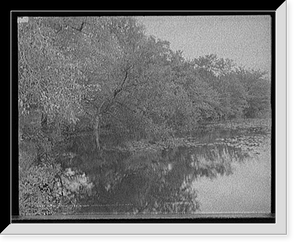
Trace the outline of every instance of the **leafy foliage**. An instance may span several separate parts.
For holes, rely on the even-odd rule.
[[[60,166],[56,164],[52,164],[48,161],[44,161],[43,163],[37,166],[32,166],[25,170],[20,169],[19,192],[19,199],[20,215],[52,215],[58,213],[70,213],[75,211],[81,198],[90,193],[93,185],[86,176],[85,174],[79,171],[75,171],[69,168],[67,170],[63,171]]]
[[[268,84],[262,77],[264,73],[237,68],[231,60],[219,58],[215,55],[208,55],[188,62],[184,59],[180,51],[175,52],[171,50],[168,42],[144,35],[142,26],[138,25],[134,18],[122,17],[107,17],[103,18],[89,17],[79,17],[61,18],[31,18],[28,24],[19,24],[19,105],[21,114],[25,114],[34,109],[39,109],[44,115],[48,122],[74,124],[82,118],[89,118],[89,127],[94,129],[96,140],[101,126],[109,124],[128,131],[132,125],[136,128],[143,122],[148,131],[161,130],[165,129],[168,134],[169,127],[175,131],[194,129],[199,122],[221,118],[245,117],[256,117],[258,112],[262,112],[268,108]]]
[[[67,199],[63,199],[63,197],[60,197],[60,187],[58,187],[58,183],[59,183],[57,175],[59,174],[59,167],[57,166],[53,167],[48,164],[43,164],[39,166],[32,166],[26,170],[20,170],[19,189],[19,199],[20,215],[51,215],[57,212],[60,205],[68,206],[70,211],[74,203],[72,198]]]

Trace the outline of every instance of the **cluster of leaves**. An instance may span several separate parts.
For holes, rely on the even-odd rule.
[[[49,161],[43,161],[41,164],[29,167],[28,169],[24,170],[20,166],[19,191],[19,211],[20,215],[52,215],[58,213],[71,213],[78,210],[78,205],[80,208],[80,199],[91,193],[93,185],[86,176],[85,174],[79,171],[73,171],[72,169],[64,170],[58,165]]]
[[[68,207],[72,210],[72,208],[75,204],[74,199],[65,197],[61,197],[60,193],[61,189],[59,186],[58,188],[60,168],[58,166],[54,166],[47,164],[43,164],[38,166],[32,166],[26,170],[22,170],[20,167],[19,190],[19,215],[51,215],[56,213],[61,206]]]

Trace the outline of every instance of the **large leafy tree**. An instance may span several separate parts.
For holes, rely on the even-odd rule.
[[[33,18],[26,24],[19,24],[19,106],[21,115],[26,115],[36,109],[41,115],[40,122],[47,128],[51,122],[59,123],[76,124],[80,118],[88,118],[90,126],[94,127],[96,142],[99,147],[98,132],[100,123],[104,117],[102,115],[108,112],[118,94],[121,92],[129,73],[128,56],[124,51],[122,43],[117,35],[112,33],[112,20],[108,18],[79,18]],[[60,128],[56,126],[57,131]]]
[[[245,117],[264,117],[270,114],[271,106],[270,102],[271,98],[271,85],[269,80],[267,79],[265,71],[255,70],[247,70],[241,67],[236,70],[236,76],[245,89],[247,93],[247,107],[243,109]]]
[[[228,90],[231,81],[228,76],[233,70],[235,66],[232,60],[220,58],[213,54],[212,54],[197,58],[192,61],[193,70],[195,75],[200,81],[205,82],[206,89],[202,89],[204,93],[208,99],[202,102],[206,108],[202,110],[204,120],[218,120],[221,118],[226,118],[231,110],[230,109],[230,94]],[[228,79],[224,83],[224,78]]]
[[[34,109],[38,109],[52,121],[57,115],[69,122],[76,122],[77,116],[81,114],[81,110],[80,100],[85,91],[83,86],[80,82],[85,79],[80,69],[80,65],[69,55],[63,53],[63,52],[55,41],[55,30],[47,25],[44,19],[38,18],[33,18],[27,23],[19,24],[18,34],[19,38],[19,101],[20,113],[25,114]]]

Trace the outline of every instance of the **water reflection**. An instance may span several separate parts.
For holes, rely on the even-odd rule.
[[[191,213],[201,210],[197,197],[197,192],[192,186],[192,182],[201,177],[214,178],[218,175],[229,175],[233,173],[231,166],[233,160],[238,161],[242,160],[245,156],[241,149],[233,146],[229,146],[225,144],[203,144],[201,146],[193,147],[179,147],[147,152],[143,151],[132,154],[128,152],[112,151],[107,151],[102,154],[101,158],[89,155],[84,157],[85,163],[80,164],[81,170],[85,171],[92,181],[94,186],[92,195],[87,196],[81,200],[78,212],[88,214],[94,213],[101,214],[127,214],[146,213],[150,214],[185,213]]]
[[[166,214],[203,212],[237,210],[242,211],[254,205],[244,200],[245,197],[255,202],[251,188],[253,183],[257,183],[264,190],[257,194],[264,198],[268,198],[270,194],[270,155],[267,159],[264,166],[259,164],[245,166],[243,161],[247,161],[261,152],[261,143],[266,140],[270,142],[270,137],[265,133],[255,131],[243,130],[239,132],[224,130],[215,131],[196,137],[185,138],[185,142],[177,146],[165,148],[161,146],[157,149],[142,149],[133,151],[112,149],[107,149],[100,153],[96,150],[90,149],[83,149],[81,144],[94,141],[80,141],[77,148],[73,150],[72,162],[64,163],[66,167],[76,167],[85,173],[93,183],[92,193],[81,199],[78,205],[77,212],[87,214]],[[236,196],[231,192],[225,199],[222,194],[226,194],[226,189],[233,189],[233,184],[239,185],[236,191],[240,194]],[[238,199],[248,205],[237,209],[238,204],[231,206],[230,201]],[[220,186],[221,178],[229,178],[224,185]],[[246,168],[245,172],[236,171],[237,166]],[[240,182],[248,182],[246,189]],[[223,210],[218,206],[227,206]],[[264,204],[264,211],[269,205]],[[270,144],[267,144],[266,148],[270,148]],[[255,170],[260,172],[255,174]],[[221,191],[220,187],[225,187]]]

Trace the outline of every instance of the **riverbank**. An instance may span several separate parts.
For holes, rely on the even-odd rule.
[[[240,120],[228,121],[220,123],[211,123],[206,125],[205,128],[201,127],[196,131],[178,135],[178,137],[170,137],[161,141],[151,142],[147,140],[131,141],[126,142],[120,146],[116,147],[117,150],[124,151],[128,151],[133,153],[140,152],[154,152],[166,149],[172,149],[183,146],[186,147],[195,147],[211,145],[225,145],[234,146],[242,149],[246,152],[258,153],[256,147],[260,146],[260,144],[266,140],[262,138],[261,134],[268,136],[270,139],[271,131],[271,119],[242,119]],[[228,137],[224,138],[224,131]]]
[[[255,131],[256,129],[259,130],[261,129],[266,131],[270,131],[271,129],[272,122],[271,118],[253,118],[249,119],[241,119],[229,120],[220,122],[206,123],[199,126],[204,130],[208,130],[216,128],[223,129],[237,130],[240,129],[250,129]]]

